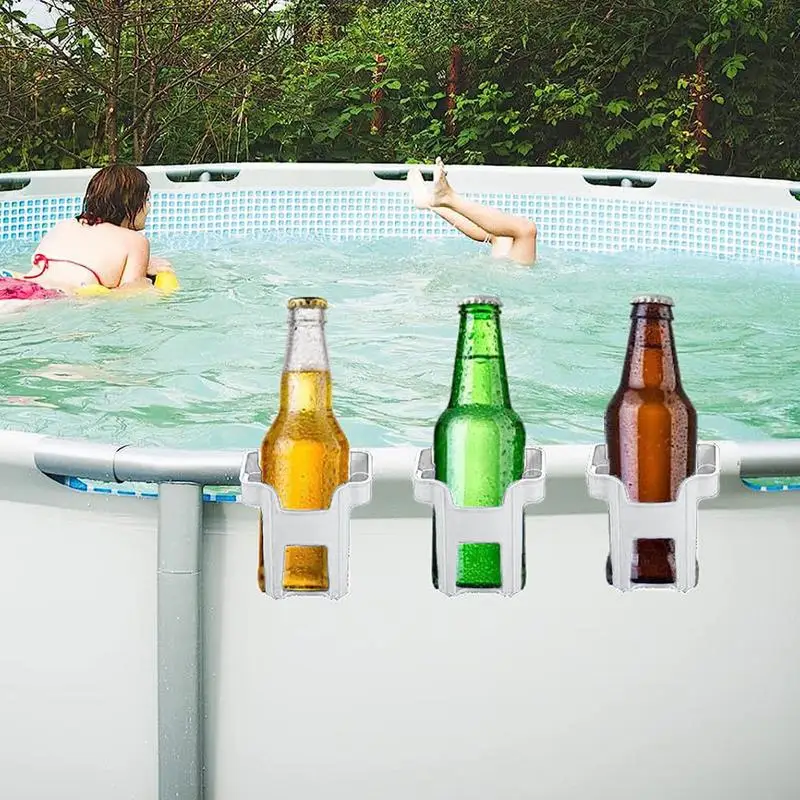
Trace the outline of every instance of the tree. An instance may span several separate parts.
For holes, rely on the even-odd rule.
[[[28,53],[46,65],[49,73],[84,85],[92,93],[64,96],[64,103],[74,119],[91,119],[96,127],[90,150],[71,154],[77,161],[93,162],[102,151],[110,161],[116,161],[124,154],[136,163],[146,163],[156,155],[156,145],[177,122],[190,118],[213,98],[226,95],[228,100],[239,101],[248,92],[249,76],[277,57],[286,43],[279,30],[277,15],[272,13],[273,0],[248,0],[235,4],[214,0],[78,0],[69,4],[63,0],[45,0],[44,5],[57,20],[53,30],[45,30],[29,21],[23,13],[11,10],[11,0],[0,0],[0,14],[5,20],[16,50]],[[47,132],[35,116],[27,121],[46,136]]]

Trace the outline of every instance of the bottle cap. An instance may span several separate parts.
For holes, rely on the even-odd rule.
[[[674,302],[671,297],[664,295],[641,295],[634,297],[631,301],[631,305],[646,304],[657,304],[670,306],[674,306]]]
[[[296,297],[289,300],[287,304],[288,309],[307,308],[318,308],[325,309],[329,306],[327,302],[324,298],[316,297]]]
[[[461,301],[458,306],[462,307],[468,305],[483,304],[488,305],[492,305],[500,308],[502,305],[500,298],[490,295],[475,295],[467,298]]]

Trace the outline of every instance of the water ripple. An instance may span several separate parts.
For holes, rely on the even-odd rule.
[[[602,413],[619,379],[627,339],[630,296],[646,292],[668,293],[675,298],[675,329],[684,383],[699,411],[701,436],[743,439],[800,436],[800,271],[787,265],[724,262],[681,255],[564,253],[545,250],[534,269],[496,261],[464,240],[348,242],[304,241],[263,237],[252,239],[187,236],[154,239],[154,252],[172,259],[181,275],[184,290],[171,299],[144,298],[39,304],[21,313],[0,315],[0,403],[4,428],[143,445],[238,448],[256,446],[277,407],[278,382],[285,349],[286,300],[293,295],[320,294],[330,300],[328,339],[333,369],[336,411],[354,446],[429,444],[433,425],[449,397],[460,298],[479,293],[499,294],[504,302],[502,321],[513,404],[522,416],[531,439],[540,442],[592,442],[602,437]],[[0,243],[0,265],[22,269],[30,258],[30,243]]]

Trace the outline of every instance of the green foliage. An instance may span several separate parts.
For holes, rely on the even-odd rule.
[[[800,14],[795,0],[580,0],[296,0],[282,11],[255,19],[265,0],[231,13],[229,3],[214,10],[213,0],[120,0],[132,15],[122,24],[117,61],[109,57],[109,22],[91,18],[92,2],[76,2],[50,32],[34,32],[8,0],[0,0],[0,105],[9,113],[0,113],[0,170],[53,168],[103,163],[109,157],[108,98],[116,99],[119,158],[165,163],[236,160],[335,161],[430,161],[437,155],[458,163],[632,168],[800,178],[800,139],[794,135],[800,107]],[[457,95],[448,104],[448,68],[453,47],[461,48],[462,68]],[[183,15],[204,12],[203,20],[170,44],[170,32]],[[143,54],[168,49],[157,65],[157,85],[170,90],[147,94],[152,65]],[[382,133],[376,132],[373,93],[378,91],[385,120]],[[134,25],[136,11],[152,18],[150,26]],[[292,42],[280,47],[281,30],[293,30]],[[376,75],[377,55],[385,57],[385,72]],[[68,60],[54,55],[55,47],[67,52]]]

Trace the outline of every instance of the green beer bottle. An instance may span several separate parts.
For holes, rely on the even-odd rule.
[[[464,300],[460,305],[460,321],[450,400],[435,426],[433,454],[436,479],[450,487],[454,505],[465,507],[502,505],[507,487],[521,478],[524,468],[526,435],[523,423],[511,406],[500,327],[500,301],[497,297],[479,296]],[[502,585],[499,544],[491,541],[491,531],[487,530],[488,543],[460,543],[458,551],[457,586],[467,588],[496,588]],[[434,586],[438,588],[436,541],[436,521],[434,512],[432,574]],[[523,583],[524,579],[524,536],[523,532]]]

